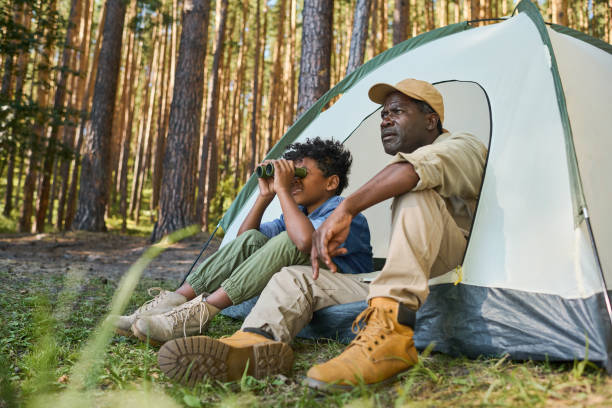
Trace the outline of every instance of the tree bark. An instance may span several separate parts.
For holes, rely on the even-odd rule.
[[[115,102],[121,53],[121,46],[123,29],[126,11],[126,3],[122,0],[106,0],[107,15],[104,27],[104,33],[95,85],[91,118],[86,127],[84,152],[82,158],[82,165],[78,204],[78,208],[74,223],[74,227],[79,230],[98,231],[106,231],[104,216],[107,202],[107,187],[108,165],[113,116],[113,109]]]
[[[352,34],[351,38],[349,58],[346,70],[346,75],[350,74],[357,68],[362,65],[365,57],[366,40],[371,0],[358,0],[354,12]],[[394,24],[394,44],[396,37]],[[398,2],[409,0],[397,0]]]
[[[330,68],[331,56],[333,5],[332,0],[305,0],[303,14],[302,48],[298,95],[298,104],[297,115],[299,116],[309,108],[330,88]]]
[[[84,86],[86,85],[81,103],[80,116],[81,114],[81,121],[75,144],[75,157],[72,163],[72,167],[69,194],[68,197],[66,215],[64,225],[64,230],[70,230],[76,214],[78,192],[77,187],[79,181],[81,158],[81,151],[85,134],[86,125],[88,124],[89,112],[93,97],[95,80],[97,75],[98,63],[100,55],[105,23],[106,23],[107,7],[105,3],[97,30],[96,41],[96,46],[93,55],[93,59],[91,67],[88,71],[86,80]],[[90,20],[93,19],[93,15],[94,7],[92,7]],[[87,48],[85,53],[89,57],[89,49]],[[87,47],[89,47],[89,41]]]
[[[393,17],[393,44],[395,45],[405,40],[409,37],[410,19],[410,0],[395,0],[395,7]]]
[[[32,223],[32,217],[34,209],[34,191],[36,187],[36,182],[38,174],[38,158],[39,156],[38,147],[41,141],[45,139],[47,126],[44,124],[35,124],[33,131],[32,149],[31,147],[28,157],[28,167],[24,184],[23,195],[23,204],[18,228],[19,232],[31,233]],[[37,86],[36,89],[37,94],[36,98],[38,106],[42,108],[46,108],[48,103],[49,93],[48,87],[44,86]],[[37,71],[38,81],[44,84],[48,83],[49,79],[49,69],[40,67]],[[52,50],[47,47],[45,47],[39,56],[42,60],[43,66],[48,64]],[[56,7],[56,1],[53,0],[49,6],[49,11],[54,12]],[[43,36],[47,36],[48,28],[43,31]]]
[[[567,0],[552,0],[551,3],[552,18],[552,22],[556,24],[560,24],[566,26],[568,25],[567,10]]]
[[[43,177],[38,200],[37,211],[35,222],[35,230],[38,232],[44,232],[45,224],[45,218],[49,205],[50,192],[52,172],[53,172],[60,126],[55,118],[52,123],[43,165]],[[64,109],[66,97],[66,86],[68,78],[68,71],[71,61],[74,35],[76,23],[75,19],[76,17],[77,0],[71,0],[69,23],[66,33],[66,38],[61,61],[62,69],[59,74],[58,82],[54,100],[54,105],[53,109],[56,114],[60,114]]]
[[[202,63],[206,50],[208,26],[209,0],[186,0],[182,19],[183,23],[172,103],[170,113],[167,145],[164,157],[164,172],[162,180],[160,199],[159,217],[150,240],[157,241],[167,234],[193,224],[192,211],[194,184],[193,169],[195,164],[190,150],[194,144],[199,133],[203,88],[204,68]]]
[[[211,176],[209,171],[214,164],[216,172],[217,151],[216,144],[218,116],[220,83],[219,76],[219,68],[223,54],[224,47],[225,29],[227,16],[228,0],[222,0],[220,6],[219,20],[217,28],[215,43],[215,51],[213,59],[209,89],[209,94],[207,98],[208,103],[206,116],[207,120],[206,129],[201,148],[202,154],[200,160],[200,172],[198,178],[198,192],[196,200],[196,214],[197,222],[206,227],[207,222],[206,187],[206,178]]]
[[[253,87],[252,108],[250,132],[251,149],[250,156],[249,169],[254,169],[255,167],[257,148],[257,131],[259,102],[259,95],[260,91],[259,86],[259,65],[261,49],[261,26],[260,22],[261,2],[263,0],[256,0],[256,11],[255,24],[256,24],[254,65],[253,72]]]

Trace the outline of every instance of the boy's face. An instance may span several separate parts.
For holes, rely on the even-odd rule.
[[[306,177],[302,178],[295,177],[291,189],[292,196],[298,205],[306,207],[309,214],[328,199],[335,194],[335,187],[330,187],[329,179],[332,177],[325,177],[322,172],[318,167],[317,162],[310,158],[306,157],[295,161],[295,167],[304,167],[308,170]]]

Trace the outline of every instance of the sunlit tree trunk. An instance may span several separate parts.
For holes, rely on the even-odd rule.
[[[81,105],[81,121],[75,144],[75,157],[72,163],[72,168],[69,193],[68,198],[64,229],[68,230],[72,228],[72,224],[76,215],[78,188],[80,172],[81,155],[81,151],[85,134],[85,129],[88,122],[89,114],[89,108],[93,100],[94,88],[97,72],[98,63],[100,55],[107,12],[107,6],[105,2],[97,31],[96,38],[96,46],[93,53],[93,60],[87,75],[86,86]],[[87,47],[85,54],[89,57],[89,49]],[[92,13],[90,21],[94,18]]]
[[[112,129],[113,114],[121,54],[121,43],[126,10],[126,3],[122,0],[106,0],[107,15],[104,27],[104,34],[97,71],[91,118],[86,126],[84,152],[82,158],[82,165],[77,212],[74,223],[74,227],[79,230],[98,231],[106,231],[104,216],[107,200],[107,186],[110,133]]]
[[[330,88],[330,72],[333,11],[332,0],[305,0],[303,14],[302,48],[299,83],[297,116],[299,116],[309,108]]]
[[[43,232],[45,227],[45,218],[49,205],[51,177],[55,159],[60,125],[55,118],[51,124],[51,129],[44,158],[43,169],[43,177],[37,204],[37,211],[35,223],[35,230],[38,232]],[[66,38],[62,56],[61,68],[59,76],[54,101],[54,105],[53,110],[58,114],[63,111],[65,106],[66,94],[66,86],[68,78],[68,72],[73,46],[76,21],[76,14],[77,0],[71,0],[69,23],[66,32]]]
[[[371,4],[371,0],[358,0],[355,9],[353,19],[353,25],[350,46],[349,58],[346,70],[346,75],[348,75],[363,64],[365,55],[366,41],[369,16],[369,12]],[[395,30],[394,32],[394,42],[395,40]]]
[[[203,63],[206,50],[208,31],[209,0],[187,0],[184,5],[182,21],[183,25],[170,114],[167,144],[164,156],[164,172],[162,180],[158,221],[155,225],[151,239],[157,241],[167,234],[193,224],[193,203],[194,183],[193,171],[195,164],[191,150],[199,134],[200,118],[202,107],[204,68]]]
[[[32,223],[32,217],[34,210],[34,193],[38,176],[38,156],[39,158],[38,146],[45,137],[47,127],[43,124],[35,124],[33,131],[34,137],[32,141],[32,147],[29,152],[28,159],[28,167],[24,183],[23,196],[23,203],[18,228],[19,232],[31,233]],[[36,89],[37,94],[36,98],[38,106],[43,108],[48,106],[49,92],[49,88],[45,86],[37,86]],[[48,66],[52,50],[48,47],[44,47],[37,61],[42,63]],[[38,68],[37,73],[38,81],[44,84],[49,82],[49,70],[44,68]],[[54,13],[56,6],[56,1],[54,0],[49,5],[49,10]],[[43,29],[43,35],[46,36],[48,29]]]
[[[200,159],[200,173],[198,179],[198,192],[196,202],[196,213],[197,221],[206,228],[207,222],[208,197],[206,183],[207,178],[212,179],[217,175],[209,173],[216,171],[217,161],[217,132],[219,101],[219,91],[220,87],[219,68],[223,54],[227,15],[228,0],[222,0],[220,4],[219,17],[216,33],[215,44],[215,51],[212,64],[211,77],[209,83],[209,94],[207,98],[208,104],[206,111],[207,123],[202,145],[202,155]],[[209,181],[209,189],[211,185]]]

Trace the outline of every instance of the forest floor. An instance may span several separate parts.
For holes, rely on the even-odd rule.
[[[63,234],[44,234],[34,235],[0,234],[0,408],[15,406],[118,406],[122,407],[215,406],[235,407],[240,406],[370,407],[377,406],[549,406],[612,407],[612,378],[587,361],[559,364],[544,362],[516,362],[503,358],[473,360],[423,352],[419,364],[400,378],[395,384],[379,389],[359,388],[350,393],[319,394],[302,385],[306,371],[314,363],[324,361],[340,352],[344,346],[334,341],[295,340],[292,344],[297,359],[291,375],[258,380],[247,376],[235,383],[204,382],[192,388],[184,387],[171,382],[156,366],[156,348],[122,336],[110,336],[108,343],[96,328],[105,316],[121,278],[150,246],[146,238],[113,234],[72,232]],[[171,246],[148,264],[130,300],[129,311],[148,299],[147,288],[152,287],[175,288],[198,254],[207,236],[199,234]],[[210,327],[210,336],[228,335],[239,328],[239,321],[217,316]],[[94,339],[99,339],[97,353],[100,361],[87,352]],[[214,239],[204,257],[218,248],[219,241]],[[93,365],[82,365],[89,358]]]

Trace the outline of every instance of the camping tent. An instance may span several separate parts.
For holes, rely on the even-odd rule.
[[[612,161],[606,159],[612,151],[612,80],[612,46],[562,26],[545,24],[536,6],[527,0],[520,2],[514,16],[496,24],[475,28],[466,23],[450,25],[403,42],[366,63],[328,92],[290,128],[282,140],[273,148],[267,157],[279,157],[289,143],[317,136],[345,141],[355,157],[347,195],[388,163],[379,141],[379,107],[367,98],[367,90],[376,82],[394,83],[409,76],[433,82],[444,96],[446,110],[445,129],[471,131],[490,147],[480,198],[461,272],[450,272],[431,281],[431,295],[418,313],[416,343],[421,349],[434,341],[436,351],[472,356],[509,354],[512,358],[562,360],[587,359],[600,363],[612,372],[612,315],[608,301],[612,280],[612,218],[607,214],[612,200]],[[224,243],[232,239],[257,194],[256,179],[250,179],[220,223],[226,232]],[[387,249],[390,215],[388,201],[366,211],[371,230],[375,257],[384,258]],[[342,337],[345,326],[336,322],[311,329],[326,334],[331,327]],[[265,213],[264,221],[277,217],[281,208],[275,201]],[[338,94],[340,98],[327,110],[322,109]]]

